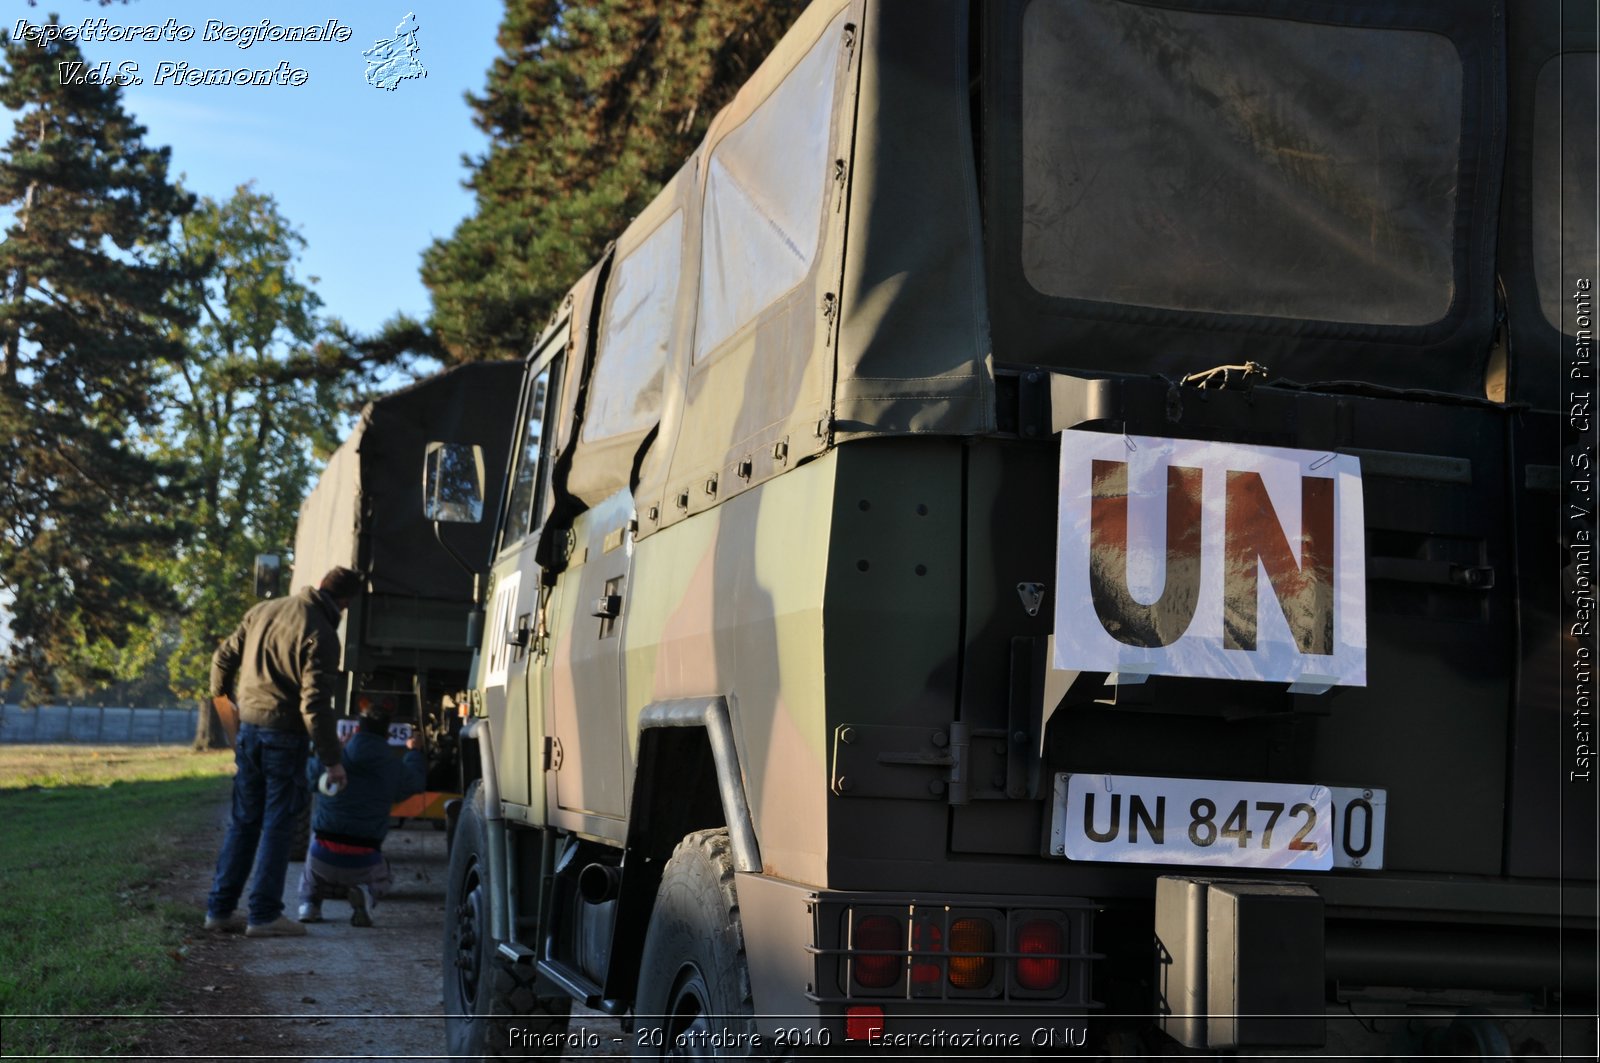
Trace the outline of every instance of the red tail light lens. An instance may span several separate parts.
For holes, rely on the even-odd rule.
[[[850,1041],[872,1040],[876,1037],[881,1037],[884,1024],[884,1013],[882,1007],[872,1006],[852,1006],[846,1010],[846,1039]]]
[[[905,947],[902,925],[899,920],[889,916],[875,915],[859,918],[855,924],[851,948],[853,952],[869,950],[899,950]],[[856,983],[867,988],[887,988],[896,982],[905,963],[902,955],[861,955],[857,954],[852,957],[853,977]]]
[[[1022,954],[1016,961],[1016,980],[1022,988],[1035,991],[1053,989],[1060,981],[1062,962],[1057,954],[1064,952],[1062,928],[1056,923],[1048,920],[1032,920],[1022,925],[1017,935],[1016,951]]]
[[[922,986],[937,985],[942,981],[942,970],[938,955],[943,952],[943,935],[939,925],[933,922],[923,921],[915,924],[914,929],[913,957],[911,962],[910,977],[913,984]]]

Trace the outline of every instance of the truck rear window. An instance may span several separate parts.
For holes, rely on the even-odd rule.
[[[1593,133],[1600,121],[1595,90],[1598,75],[1596,53],[1557,56],[1547,61],[1538,76],[1535,99],[1533,176],[1534,270],[1541,307],[1549,324],[1570,334],[1576,330],[1569,313],[1563,318],[1578,279],[1596,260],[1596,190],[1597,146]]]
[[[1023,13],[1021,98],[1022,184],[1020,250],[1026,282],[1044,296],[1174,310],[1381,325],[1423,325],[1439,321],[1451,307],[1462,109],[1462,62],[1450,38],[1430,32],[1343,26],[1090,0],[1034,0]]]

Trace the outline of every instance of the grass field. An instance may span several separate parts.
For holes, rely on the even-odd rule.
[[[231,771],[232,753],[226,750],[197,755],[186,747],[151,745],[118,745],[96,746],[62,744],[58,745],[0,745],[0,791],[38,787],[101,786],[119,782],[150,782],[186,778],[212,778]]]
[[[183,936],[193,930],[197,913],[162,898],[159,880],[191,849],[195,835],[212,829],[215,805],[225,798],[233,759],[228,751],[199,754],[182,747],[0,746],[0,1043],[4,1054],[97,1055],[124,1050],[140,1032],[135,1021],[98,1022],[83,1017],[153,1013],[181,967]]]

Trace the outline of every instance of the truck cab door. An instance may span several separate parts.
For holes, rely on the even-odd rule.
[[[621,650],[633,545],[634,515],[632,494],[624,489],[594,507],[574,523],[570,563],[562,578],[561,622],[554,634],[552,653],[554,675],[550,701],[553,731],[562,745],[562,770],[555,775],[555,796],[565,825],[601,836],[620,835],[631,768],[624,714]]]
[[[537,688],[542,579],[535,555],[539,532],[549,508],[549,457],[545,450],[547,411],[555,410],[568,334],[566,327],[556,330],[533,357],[525,376],[517,429],[496,538],[498,548],[491,571],[479,685],[492,736],[501,797],[506,803],[525,806],[536,821],[543,821],[544,789],[533,781],[534,749],[543,747],[543,700]]]

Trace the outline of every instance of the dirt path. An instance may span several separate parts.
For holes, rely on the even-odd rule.
[[[214,831],[203,836],[185,864],[188,888],[176,898],[194,909],[197,928],[184,953],[183,973],[166,1014],[140,1052],[194,1057],[299,1059],[311,1063],[362,1056],[366,1060],[397,1058],[423,1063],[445,1058],[441,986],[441,934],[447,866],[444,832],[424,823],[391,831],[384,846],[393,870],[393,891],[375,908],[373,928],[350,927],[348,905],[338,900],[323,904],[324,923],[310,925],[304,938],[249,939],[239,935],[210,935],[197,930],[225,820],[225,808]],[[593,1031],[595,1047],[583,1055],[625,1054],[626,1041],[616,1021],[587,1012],[574,1018],[574,1027]],[[301,863],[290,863],[284,896],[292,914]]]

